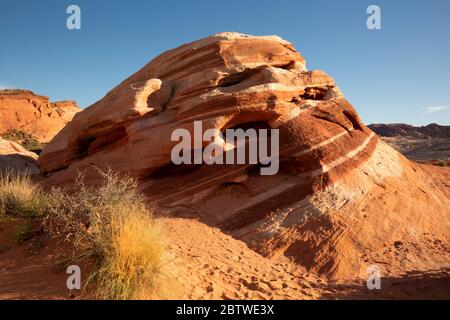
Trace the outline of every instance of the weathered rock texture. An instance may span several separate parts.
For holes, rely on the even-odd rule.
[[[0,138],[0,174],[29,174],[34,176],[39,175],[40,172],[36,164],[37,154],[28,151],[18,144],[14,142],[10,141],[4,140]]]
[[[416,167],[381,141],[361,121],[353,107],[347,102],[331,77],[321,71],[307,71],[303,58],[290,43],[276,36],[258,37],[232,33],[221,33],[163,53],[111,91],[101,100],[78,114],[47,146],[37,161],[46,178],[43,183],[47,186],[70,185],[80,172],[85,172],[87,183],[97,183],[99,179],[97,169],[109,168],[139,178],[141,188],[160,209],[161,213],[198,219],[244,241],[257,252],[275,259],[283,254],[308,269],[330,277],[345,278],[365,277],[367,265],[379,263],[385,273],[402,272],[406,270],[436,268],[448,265],[449,257],[447,250],[449,231],[448,185],[434,180],[420,167]],[[192,132],[194,120],[203,120],[203,129],[216,128],[222,131],[228,128],[280,128],[280,172],[274,176],[261,176],[258,165],[172,165],[170,155],[172,147],[171,134],[176,128],[186,128]]]
[[[70,101],[50,102],[48,97],[37,95],[30,91],[26,90],[10,90],[0,90],[0,133],[10,130],[20,130],[31,134],[41,142],[48,142],[73,118],[74,114],[80,110],[74,101]]]

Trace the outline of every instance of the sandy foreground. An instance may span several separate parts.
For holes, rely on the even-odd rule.
[[[382,290],[368,290],[363,281],[341,283],[324,279],[312,274],[285,258],[275,261],[265,258],[248,248],[246,244],[200,222],[192,220],[176,218],[161,218],[160,222],[170,234],[183,236],[168,237],[171,254],[171,279],[162,296],[148,296],[152,299],[375,299],[449,299],[450,269],[445,269],[422,272],[409,272],[403,276],[382,278]],[[83,295],[76,291],[70,292],[66,286],[67,275],[64,268],[57,264],[68,251],[53,240],[46,240],[45,237],[33,239],[18,247],[10,240],[17,223],[9,223],[2,226],[0,234],[0,299],[90,299],[90,295]]]

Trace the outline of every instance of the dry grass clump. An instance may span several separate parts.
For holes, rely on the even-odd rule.
[[[30,176],[25,174],[21,175],[10,173],[0,174],[0,216],[20,217],[27,218],[34,218],[43,216],[47,211],[47,197],[41,189],[33,180]]]
[[[103,259],[103,263],[101,267],[93,276],[98,277],[99,292],[101,297],[109,299],[124,299],[141,297],[143,290],[158,290],[161,286],[164,276],[164,271],[165,260],[161,258],[166,255],[164,245],[161,240],[161,235],[160,230],[149,216],[144,216],[145,213],[139,207],[131,206],[126,208],[118,206],[117,209],[129,213],[125,216],[113,216],[111,220],[110,229],[112,236],[112,240]]]
[[[86,187],[80,179],[77,183],[79,191],[70,193],[60,189],[55,189],[45,192],[28,177],[12,177],[0,180],[0,202],[3,213],[29,217],[43,217],[43,224],[50,233],[73,244],[74,251],[69,263],[80,264],[84,262],[94,262],[94,267],[85,285],[92,284],[97,297],[103,299],[135,299],[143,297],[143,292],[159,294],[167,280],[168,270],[168,257],[161,229],[153,217],[152,211],[147,208],[143,196],[137,192],[136,181],[128,177],[123,177],[110,171],[103,174],[104,182],[100,187]]]
[[[143,291],[158,291],[166,274],[167,268],[167,254],[160,228],[153,218],[152,211],[148,209],[142,196],[136,190],[136,181],[128,177],[123,177],[111,172],[103,173],[105,182],[100,188],[86,188],[83,183],[79,181],[80,191],[75,195],[69,195],[59,190],[52,192],[50,221],[54,225],[50,228],[73,242],[80,253],[74,256],[74,261],[82,261],[88,259],[94,259],[97,263],[97,267],[88,280],[88,283],[94,281],[97,288],[97,294],[99,298],[108,299],[131,299],[140,297]]]

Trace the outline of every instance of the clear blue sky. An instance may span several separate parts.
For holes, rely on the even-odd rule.
[[[419,125],[431,123],[450,124],[450,0],[391,0],[387,1],[343,0],[313,1],[289,0],[229,0],[225,1],[203,0],[168,1],[44,0],[0,0],[0,87],[26,88],[50,97],[54,100],[74,99],[83,107],[90,105],[125,78],[132,74],[161,52],[187,42],[223,31],[234,31],[258,35],[276,34],[292,42],[307,60],[309,69],[321,69],[332,75],[350,102],[354,105],[366,123],[382,122],[386,123],[401,122]],[[382,12],[382,30],[369,31],[366,27],[366,9],[370,3],[380,5]],[[81,30],[67,30],[66,25],[66,7],[74,3],[81,7]],[[427,113],[427,107],[439,107],[432,112]]]

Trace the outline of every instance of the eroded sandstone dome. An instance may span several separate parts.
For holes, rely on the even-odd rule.
[[[389,260],[391,273],[414,268],[441,265],[449,257],[437,247],[420,247],[431,256],[423,265],[415,260],[420,254],[413,250],[405,253],[409,258],[385,252],[385,248],[401,238],[405,248],[421,241],[421,237],[432,237],[425,242],[438,240],[448,242],[449,226],[437,221],[448,221],[448,190],[430,182],[422,168],[412,164],[382,142],[362,122],[354,109],[346,100],[332,78],[322,71],[308,71],[303,58],[290,43],[276,36],[252,36],[235,33],[220,33],[163,53],[108,93],[104,98],[79,113],[44,149],[38,160],[38,165],[46,177],[42,184],[49,186],[68,186],[84,171],[86,183],[99,183],[98,169],[111,169],[138,178],[142,190],[159,209],[159,213],[199,219],[224,231],[241,240],[261,254],[275,258],[280,255],[286,255],[307,268],[328,276],[356,277],[365,274],[366,267],[375,261]],[[176,142],[171,141],[171,133],[179,127],[193,132],[193,121],[202,121],[204,129],[215,128],[223,132],[228,128],[278,128],[280,133],[280,170],[275,176],[260,176],[257,165],[174,165],[171,161],[171,151]],[[421,216],[425,208],[429,214],[426,223]],[[420,221],[412,233],[410,221]],[[414,205],[401,209],[410,199],[414,199]]]
[[[331,77],[320,71],[307,71],[304,60],[291,44],[276,36],[257,37],[233,33],[222,33],[180,47],[162,54],[110,92],[102,99],[76,116],[72,122],[45,148],[39,160],[40,167],[48,176],[49,183],[62,184],[72,181],[76,171],[89,170],[93,165],[103,169],[107,165],[114,170],[142,178],[150,178],[157,172],[170,171],[170,152],[175,143],[171,141],[171,133],[177,128],[185,128],[192,131],[193,121],[203,121],[203,129],[216,128],[222,131],[229,128],[262,126],[281,129],[282,138],[281,147],[283,170],[295,174],[314,177],[324,172],[329,172],[340,163],[332,162],[357,148],[370,147],[372,133],[364,127],[353,108],[344,98]],[[222,170],[229,173],[223,182],[246,172],[249,168],[231,172],[229,167],[219,168],[204,169],[222,174]],[[337,152],[328,148],[339,145]],[[323,164],[327,164],[327,169],[322,172]]]

